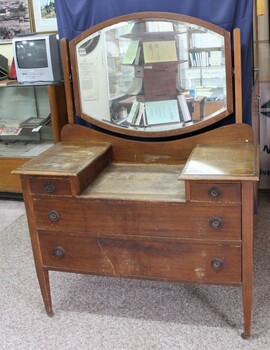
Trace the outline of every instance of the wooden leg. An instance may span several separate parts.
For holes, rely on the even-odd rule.
[[[48,270],[36,267],[37,275],[43,300],[47,314],[49,315],[47,316],[53,316],[52,303],[51,299],[50,286],[49,275]]]
[[[251,330],[252,302],[253,292],[253,237],[254,215],[254,192],[253,183],[248,181],[244,181],[242,185],[242,295],[243,303],[244,325],[244,332],[241,336],[245,339],[250,338]]]

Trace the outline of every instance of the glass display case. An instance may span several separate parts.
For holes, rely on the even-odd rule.
[[[21,141],[27,143],[31,143],[43,141],[53,141],[51,122],[50,107],[48,95],[48,90],[47,86],[30,86],[6,85],[5,89],[0,87],[0,99],[1,103],[0,118],[0,140],[6,142],[4,143]]]
[[[59,140],[60,134],[60,125],[63,126],[66,122],[66,113],[55,106],[57,101],[64,101],[64,96],[63,83],[53,84],[19,84],[15,81],[1,81],[0,88],[0,100],[1,104],[0,115],[0,164],[1,168],[0,183],[0,191],[3,196],[8,196],[13,194],[11,193],[21,192],[21,188],[19,178],[15,176],[10,176],[10,172],[17,166],[34,157],[50,147]]]

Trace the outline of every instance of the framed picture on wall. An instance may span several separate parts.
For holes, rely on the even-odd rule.
[[[29,6],[32,19],[32,25],[33,31],[38,33],[53,32],[57,32],[57,23],[55,9],[55,5],[54,0],[29,0]]]
[[[31,27],[31,23],[29,15],[29,4],[28,0],[13,1],[11,0],[1,0],[0,13],[0,43],[4,44],[12,42],[12,38],[18,34],[24,34],[31,33],[32,29]]]

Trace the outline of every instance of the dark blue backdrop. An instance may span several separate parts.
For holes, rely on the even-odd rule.
[[[92,26],[102,21],[118,16],[134,12],[153,11],[161,11],[179,13],[199,18],[213,23],[231,32],[236,28],[241,28],[242,54],[243,96],[243,118],[245,122],[251,124],[251,106],[252,84],[252,31],[253,9],[253,0],[225,0],[221,1],[215,0],[76,0],[55,0],[57,19],[60,38],[65,37],[70,40],[83,31]]]

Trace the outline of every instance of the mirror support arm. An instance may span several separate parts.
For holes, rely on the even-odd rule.
[[[62,60],[64,76],[64,81],[65,89],[67,104],[68,109],[67,110],[69,124],[74,124],[75,120],[75,110],[73,102],[72,81],[71,75],[70,60],[69,53],[68,42],[66,38],[63,38],[61,41],[62,56]]]
[[[234,46],[234,77],[235,99],[235,113],[236,123],[242,123],[243,118],[242,117],[242,77],[241,56],[241,43],[240,30],[241,29],[237,28],[233,30]]]

